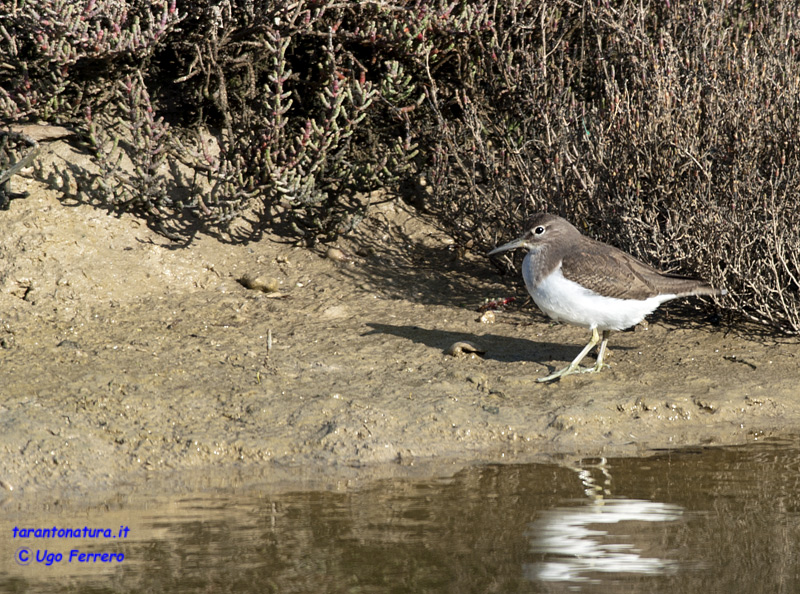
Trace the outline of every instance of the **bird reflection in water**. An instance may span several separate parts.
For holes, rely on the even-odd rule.
[[[552,582],[601,583],[614,574],[618,577],[633,574],[652,576],[670,574],[678,570],[677,562],[666,557],[671,553],[665,539],[669,537],[659,524],[665,522],[676,522],[682,518],[683,510],[680,506],[652,501],[612,497],[610,489],[611,475],[605,458],[581,462],[573,468],[579,476],[588,499],[581,505],[547,510],[529,526],[527,533],[531,543],[531,553],[540,557],[540,561],[524,565],[525,576],[532,581]],[[595,477],[595,472],[601,476],[602,485]]]

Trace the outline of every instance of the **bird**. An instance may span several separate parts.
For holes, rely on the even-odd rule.
[[[597,372],[608,366],[604,361],[610,331],[627,329],[637,324],[664,302],[681,297],[698,295],[717,296],[727,294],[726,289],[717,289],[702,279],[661,272],[618,248],[582,235],[578,229],[565,219],[550,213],[536,213],[530,220],[522,236],[489,252],[489,256],[517,248],[529,250],[522,263],[522,273],[526,288],[538,307],[553,320],[587,328],[592,331],[591,340],[569,365],[537,381],[549,382],[571,374]],[[582,368],[580,363],[600,341],[595,366]]]

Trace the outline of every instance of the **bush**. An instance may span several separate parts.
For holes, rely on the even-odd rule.
[[[200,0],[32,0],[0,14],[0,108],[6,123],[36,118],[79,125],[95,150],[100,170],[94,189],[108,206],[139,210],[166,223],[188,216],[222,228],[245,213],[312,243],[351,230],[364,215],[365,203],[354,198],[357,191],[403,188],[420,171],[427,176],[431,194],[416,198],[465,247],[489,247],[517,232],[523,218],[544,208],[567,216],[587,233],[613,243],[664,269],[700,275],[730,290],[726,305],[784,332],[800,333],[798,131],[800,64],[796,56],[800,16],[790,0],[765,3],[691,1],[666,3],[481,0],[474,2],[240,2]]]
[[[612,243],[664,269],[702,276],[730,291],[726,304],[751,318],[790,333],[800,333],[800,172],[797,143],[800,126],[800,62],[797,55],[800,15],[791,1],[762,4],[697,2],[672,3],[527,3],[523,9],[497,11],[490,34],[474,41],[457,78],[465,83],[432,105],[444,123],[433,153],[432,174],[436,190],[431,208],[460,242],[491,246],[519,231],[519,222],[534,211],[549,209],[568,217],[585,232]]]

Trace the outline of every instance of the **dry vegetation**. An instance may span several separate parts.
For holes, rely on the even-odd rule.
[[[795,2],[750,3],[745,1],[617,2],[478,0],[474,2],[238,2],[135,0],[5,0],[0,5],[0,112],[6,125],[34,120],[73,125],[95,152],[101,172],[84,188],[96,201],[114,208],[135,209],[178,234],[191,226],[221,227],[247,212],[308,242],[328,240],[355,227],[365,212],[354,192],[383,187],[408,190],[422,174],[432,192],[412,196],[416,204],[432,213],[463,247],[479,249],[517,232],[522,218],[544,208],[565,215],[593,235],[612,242],[665,269],[702,275],[731,291],[725,305],[786,333],[800,333],[800,170],[797,150],[800,110],[799,10]],[[26,150],[26,143],[5,129],[0,168],[7,170]],[[119,161],[123,155],[134,164],[134,175],[126,174]]]

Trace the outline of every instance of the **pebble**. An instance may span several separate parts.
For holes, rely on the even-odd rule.
[[[486,352],[470,342],[464,341],[460,341],[453,344],[446,350],[446,354],[456,357],[460,357],[470,355],[481,355]]]
[[[343,250],[335,247],[329,247],[326,252],[326,258],[338,262],[351,262],[352,258],[346,254]]]
[[[278,291],[280,287],[280,282],[276,278],[263,275],[258,276],[250,274],[247,274],[236,280],[246,288],[252,290],[257,290],[266,293],[273,293]]]

